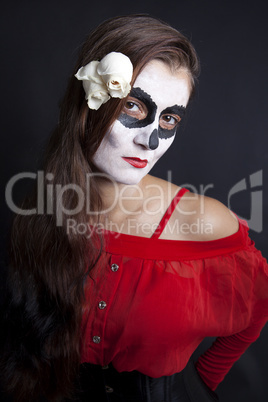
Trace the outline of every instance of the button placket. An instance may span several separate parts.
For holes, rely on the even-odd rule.
[[[92,327],[92,342],[95,344],[96,348],[98,344],[103,344],[104,340],[105,327],[106,323],[106,319],[108,312],[108,307],[110,303],[111,299],[111,294],[114,294],[114,288],[116,289],[120,279],[120,275],[116,274],[119,270],[122,257],[120,256],[113,256],[110,261],[109,265],[107,267],[109,271],[105,274],[102,280],[103,281],[103,285],[98,295],[95,317],[95,324],[93,329]],[[110,270],[110,274],[108,273]]]

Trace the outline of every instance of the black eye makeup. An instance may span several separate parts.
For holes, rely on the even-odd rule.
[[[183,106],[174,105],[174,106],[169,107],[162,111],[160,117],[164,115],[174,115],[179,117],[179,122],[182,119],[185,114],[186,108]]]
[[[158,132],[159,138],[163,138],[166,139],[171,137],[176,134],[177,131],[179,127],[179,123],[185,114],[186,110],[187,109],[183,106],[174,105],[174,106],[169,107],[162,111],[160,117],[160,121],[159,128]],[[172,119],[174,119],[173,124],[172,123]],[[168,121],[170,117],[170,121],[168,123]]]
[[[118,119],[125,127],[130,128],[137,128],[144,127],[150,124],[154,121],[156,113],[157,107],[153,101],[150,95],[148,94],[140,88],[137,87],[132,89],[129,96],[129,100],[127,102],[125,107],[128,111],[128,113],[121,113]],[[144,118],[140,119],[131,114],[138,111],[137,110],[140,106],[141,116],[144,112]],[[143,104],[146,110],[146,114],[144,110]],[[135,98],[135,100],[132,101],[132,98]],[[139,105],[139,101],[142,103]]]
[[[124,110],[118,118],[118,119],[126,128],[142,128],[154,122],[157,110],[157,106],[149,94],[148,94],[139,87],[134,87],[131,91],[127,100]],[[149,149],[156,149],[159,144],[159,139],[168,139],[175,135],[179,127],[179,123],[185,114],[186,109],[184,106],[175,105],[168,107],[161,112],[159,119],[159,124],[158,129],[154,129],[149,138]]]

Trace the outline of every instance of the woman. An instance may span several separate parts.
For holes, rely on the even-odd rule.
[[[16,217],[13,227],[9,281],[9,306],[7,311],[6,336],[2,362],[4,383],[16,400],[60,400],[67,397],[75,399],[74,382],[79,390],[75,400],[109,401],[205,401],[218,400],[214,390],[237,359],[258,336],[267,319],[267,264],[247,236],[247,227],[217,201],[193,194],[171,183],[149,176],[150,169],[171,145],[193,93],[198,70],[198,59],[190,42],[180,33],[166,24],[143,14],[115,18],[105,22],[92,32],[84,45],[61,107],[59,123],[50,140],[44,165],[45,195],[44,214]],[[212,347],[193,364],[190,356],[206,336],[218,336]],[[34,208],[39,199],[37,194],[25,203],[25,208]],[[205,230],[193,230],[201,219]]]

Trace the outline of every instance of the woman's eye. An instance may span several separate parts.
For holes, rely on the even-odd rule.
[[[138,111],[139,109],[138,105],[137,105],[133,102],[130,101],[126,102],[126,108],[129,110],[134,111]]]
[[[168,116],[163,116],[163,118],[167,123],[172,124],[174,124],[178,121],[172,116],[166,115]]]
[[[137,100],[130,98],[126,103],[123,112],[124,113],[130,116],[139,120],[140,120],[144,119],[147,115],[147,109],[145,105],[141,102]]]
[[[162,117],[161,115],[161,124],[160,124],[162,128],[168,129],[172,129],[173,128],[180,122],[181,118],[178,116],[167,115],[163,115]]]

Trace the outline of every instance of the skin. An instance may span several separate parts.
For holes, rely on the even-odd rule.
[[[98,170],[106,175],[109,179],[99,179],[99,188],[102,199],[104,212],[100,219],[108,229],[126,234],[150,238],[173,198],[180,188],[164,180],[152,176],[147,173],[171,145],[179,128],[179,123],[182,118],[190,96],[190,80],[188,72],[183,69],[172,72],[169,67],[161,61],[154,60],[147,64],[135,81],[133,89],[128,97],[126,105],[122,113],[105,136],[93,159],[94,164]],[[177,221],[181,224],[192,225],[202,220],[203,225],[209,225],[213,229],[206,233],[200,231],[196,233],[167,230],[161,234],[160,239],[200,241],[207,241],[219,239],[234,234],[238,229],[238,223],[236,217],[221,203],[213,199],[188,192],[183,197],[170,218],[170,228]],[[122,157],[133,157],[148,161],[146,167],[138,168],[131,165]],[[145,221],[148,226],[146,233],[141,229]],[[129,221],[136,223],[130,226]]]

